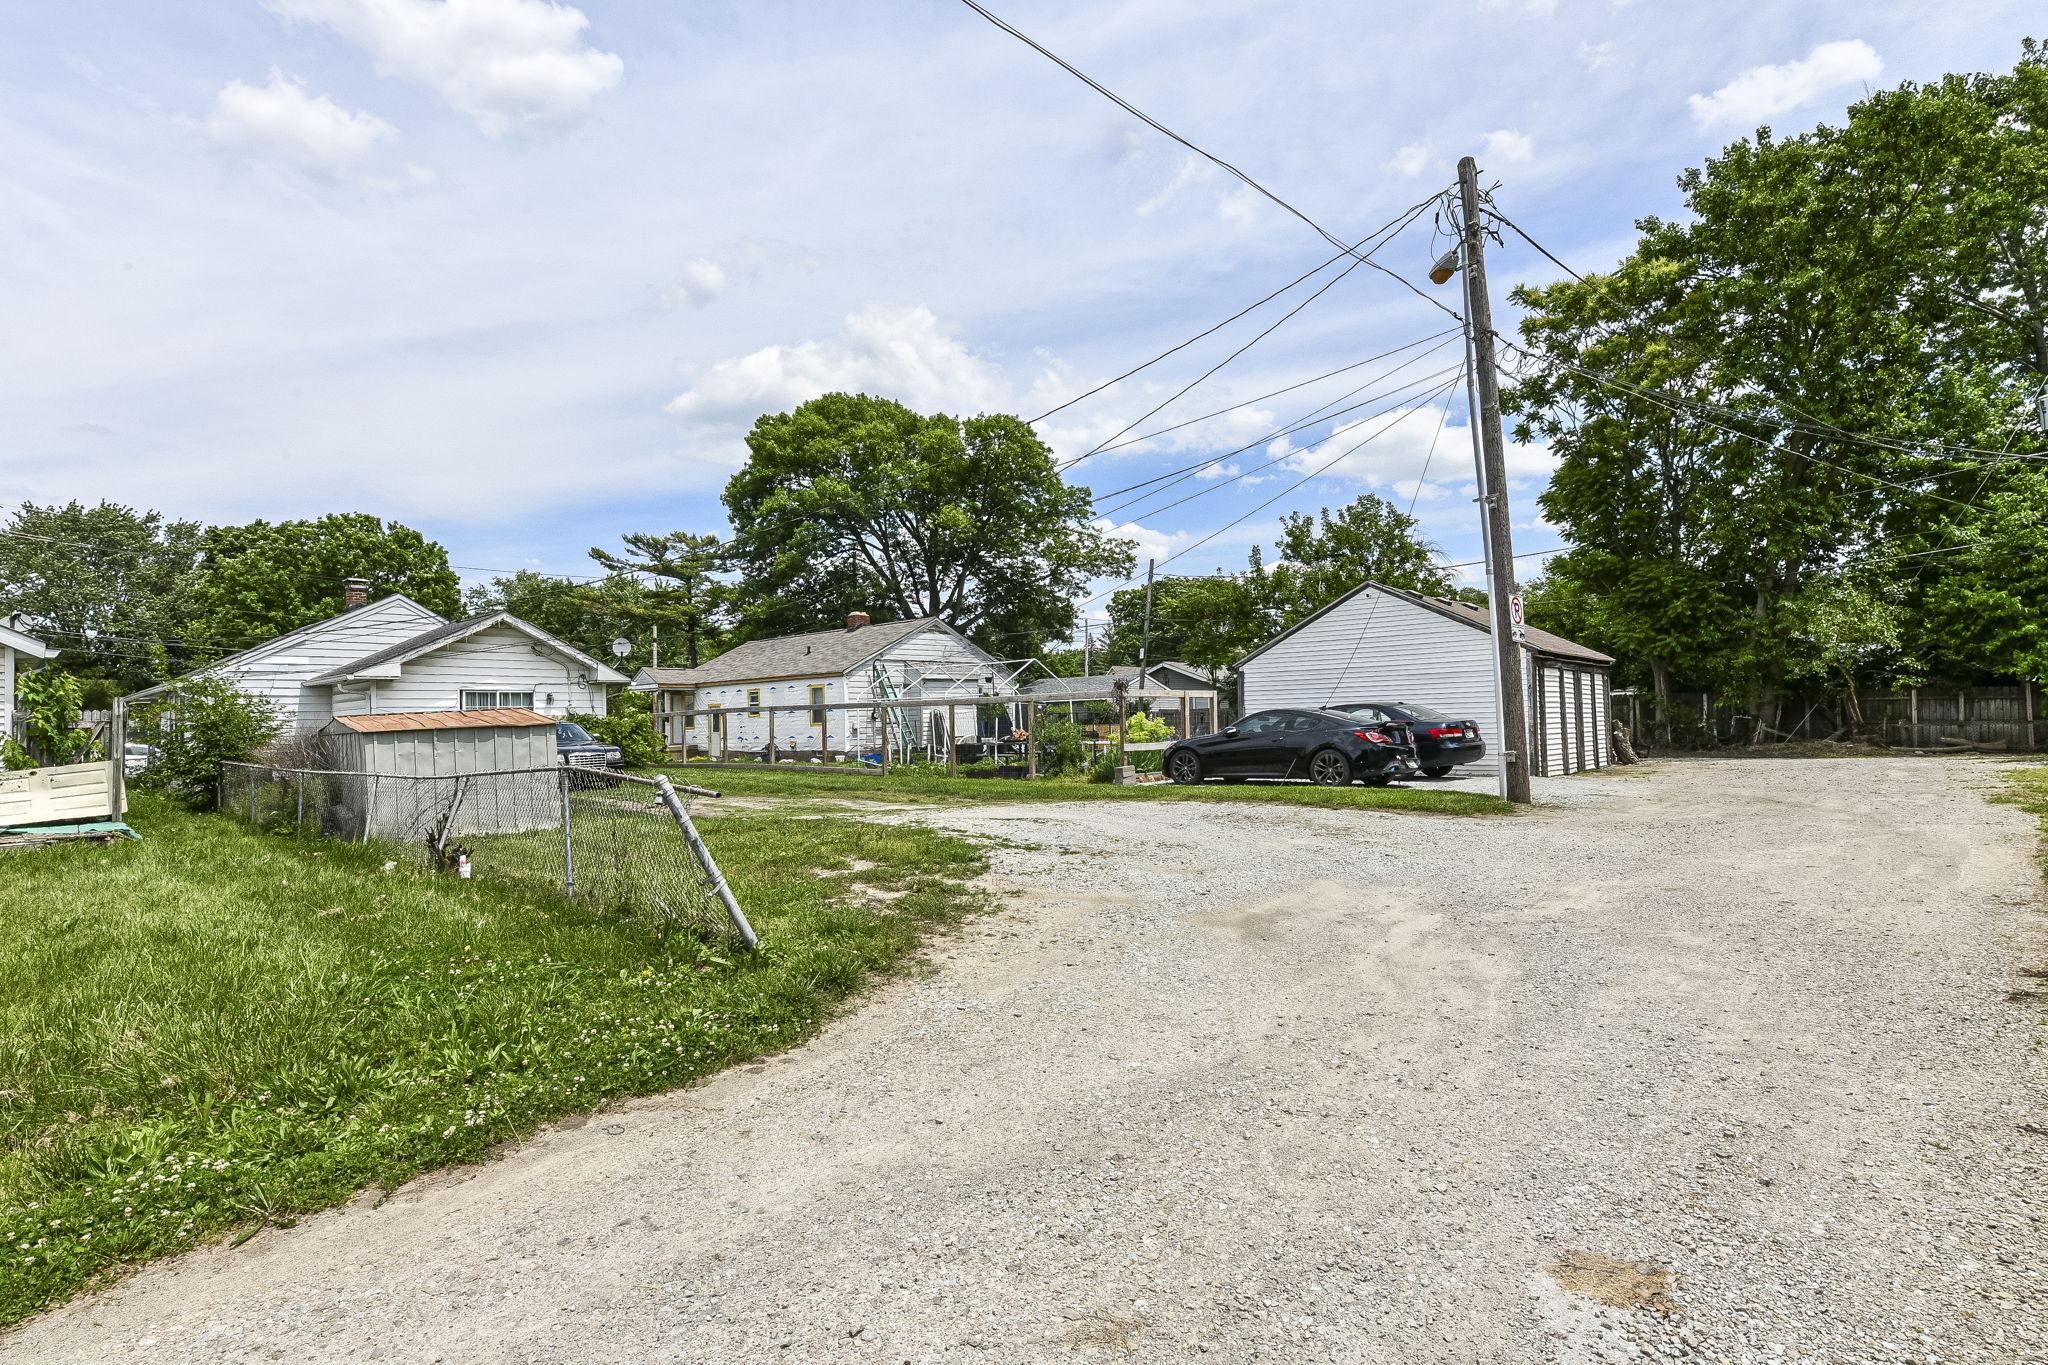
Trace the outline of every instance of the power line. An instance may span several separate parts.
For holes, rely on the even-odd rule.
[[[1033,426],[1046,418],[1108,389],[1200,341],[1293,289],[1351,253],[1344,249],[1288,283],[1201,332],[1123,373],[1065,401],[1028,421]],[[1360,247],[1411,214],[1419,212],[1443,193],[1412,207],[1360,242]]]
[[[1098,502],[1162,483],[1172,482],[1277,439],[1293,435],[1311,426],[1338,417],[1379,400],[1381,394],[1341,407],[1332,407],[1390,378],[1409,365],[1442,349],[1449,339],[1448,331],[1423,340],[1434,340],[1437,344],[1363,384],[1317,406],[1284,426],[1266,433],[1231,450],[1203,458],[1190,465],[1167,471],[1125,487],[1092,496],[1092,501]],[[1380,359],[1397,352],[1387,352],[1373,359]]]
[[[1302,311],[1354,271],[1367,258],[1361,257],[1284,314],[1270,325],[1176,392],[1089,450],[1060,464],[1058,468],[1064,471],[1101,452],[1110,444],[1182,397],[1244,354]]]
[[[1172,503],[1150,509],[1137,515],[1151,516],[1181,505],[1196,498],[1218,490],[1249,476],[1293,458],[1300,452],[1289,451],[1249,470],[1244,470],[1187,497]],[[1449,372],[1462,369],[1462,362],[1451,367],[1432,372],[1399,387],[1370,401],[1374,402],[1383,401],[1407,389],[1430,385]],[[1360,419],[1330,433],[1327,439],[1333,440],[1376,417],[1386,416],[1386,410]],[[1102,512],[1102,516],[1112,516],[1139,502],[1167,489],[1157,489]],[[1416,409],[1408,409],[1399,420],[1403,420]],[[1175,480],[1176,484],[1185,480]]]
[[[1033,49],[1124,110],[1158,132],[1222,169],[1315,231],[1328,242],[1348,255],[1357,255],[1355,249],[1298,208],[1273,192],[1236,166],[1213,154],[1150,116],[1046,47],[994,14],[975,0],[961,0],[971,9],[999,29]],[[1390,269],[1359,255],[1359,260],[1400,283],[1428,303],[1455,318],[1456,313]]]
[[[1410,408],[1400,419],[1345,450],[1286,489],[1181,550],[1158,562],[1155,567],[1162,567],[1193,551],[1298,490],[1333,467],[1365,444],[1385,434],[1420,408]],[[1081,601],[1076,607],[1082,607],[1111,593],[1135,583],[1136,579],[1127,579],[1114,587],[1100,591]],[[1430,397],[1431,404],[1440,399],[1456,384],[1455,379]]]
[[[1425,342],[1449,336],[1456,328],[1448,328],[1443,331],[1423,337],[1374,356],[1352,362],[1321,374],[1264,394],[1240,400],[1228,406],[1176,424],[1138,435],[1127,441],[1101,447],[1100,453],[1108,453],[1142,443],[1215,417],[1224,415],[1355,369]]]
[[[1673,400],[1716,411],[1735,420],[1769,421],[1781,428],[1925,458],[1929,450],[1999,462],[2015,459],[2045,460],[2048,456],[2008,450],[1995,451],[1984,448],[1936,442],[1916,443],[1853,432],[1806,412],[1780,396],[1763,393],[1756,395],[1797,416],[1797,421],[1737,410],[1672,395]],[[1501,210],[1490,195],[1485,199],[1490,216],[1505,224],[1523,240],[1581,284],[1596,284],[1570,267]],[[1558,363],[1497,336],[1498,342],[1539,363]],[[1692,352],[1692,359],[1711,364],[1712,360]],[[1612,328],[1602,327],[1612,337]],[[1603,280],[1597,287],[1608,288]]]

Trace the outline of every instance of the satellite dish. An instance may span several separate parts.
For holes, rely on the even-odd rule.
[[[611,650],[617,658],[624,659],[630,652],[632,647],[630,641],[622,637],[614,639],[611,643]]]

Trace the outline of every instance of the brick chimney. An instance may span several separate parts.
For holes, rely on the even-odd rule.
[[[368,580],[360,578],[344,579],[344,611],[352,611],[368,605],[369,599],[370,584]]]
[[[855,612],[848,615],[846,628],[849,632],[857,630],[870,624],[870,615],[865,612]]]

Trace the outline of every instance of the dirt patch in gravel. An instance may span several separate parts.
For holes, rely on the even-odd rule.
[[[1677,1312],[1672,1296],[1673,1278],[1670,1270],[1585,1251],[1566,1251],[1560,1259],[1545,1269],[1561,1287],[1617,1308],[1669,1314]]]
[[[2048,1361],[2040,1248],[2048,1197],[2042,1001],[2006,999],[2045,958],[2037,829],[2021,809],[1987,803],[1995,764],[1859,759],[1669,763],[1641,776],[1540,782],[1541,809],[1513,820],[1427,821],[1377,812],[1215,803],[1030,804],[896,814],[985,835],[1007,908],[934,947],[929,964],[788,1057],[550,1131],[497,1162],[160,1265],[0,1339],[0,1359],[47,1364],[387,1361],[449,1365],[577,1365],[590,1361],[1035,1365],[1067,1357],[1384,1365],[1578,1365],[1627,1360],[1853,1365]]]

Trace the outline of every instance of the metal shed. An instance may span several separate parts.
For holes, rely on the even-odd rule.
[[[421,811],[431,805],[445,809],[450,788],[459,780],[463,786],[452,833],[501,833],[540,828],[560,822],[560,793],[554,719],[527,708],[339,716],[322,730],[332,770],[363,775],[360,820],[368,835],[407,838],[416,834]]]

